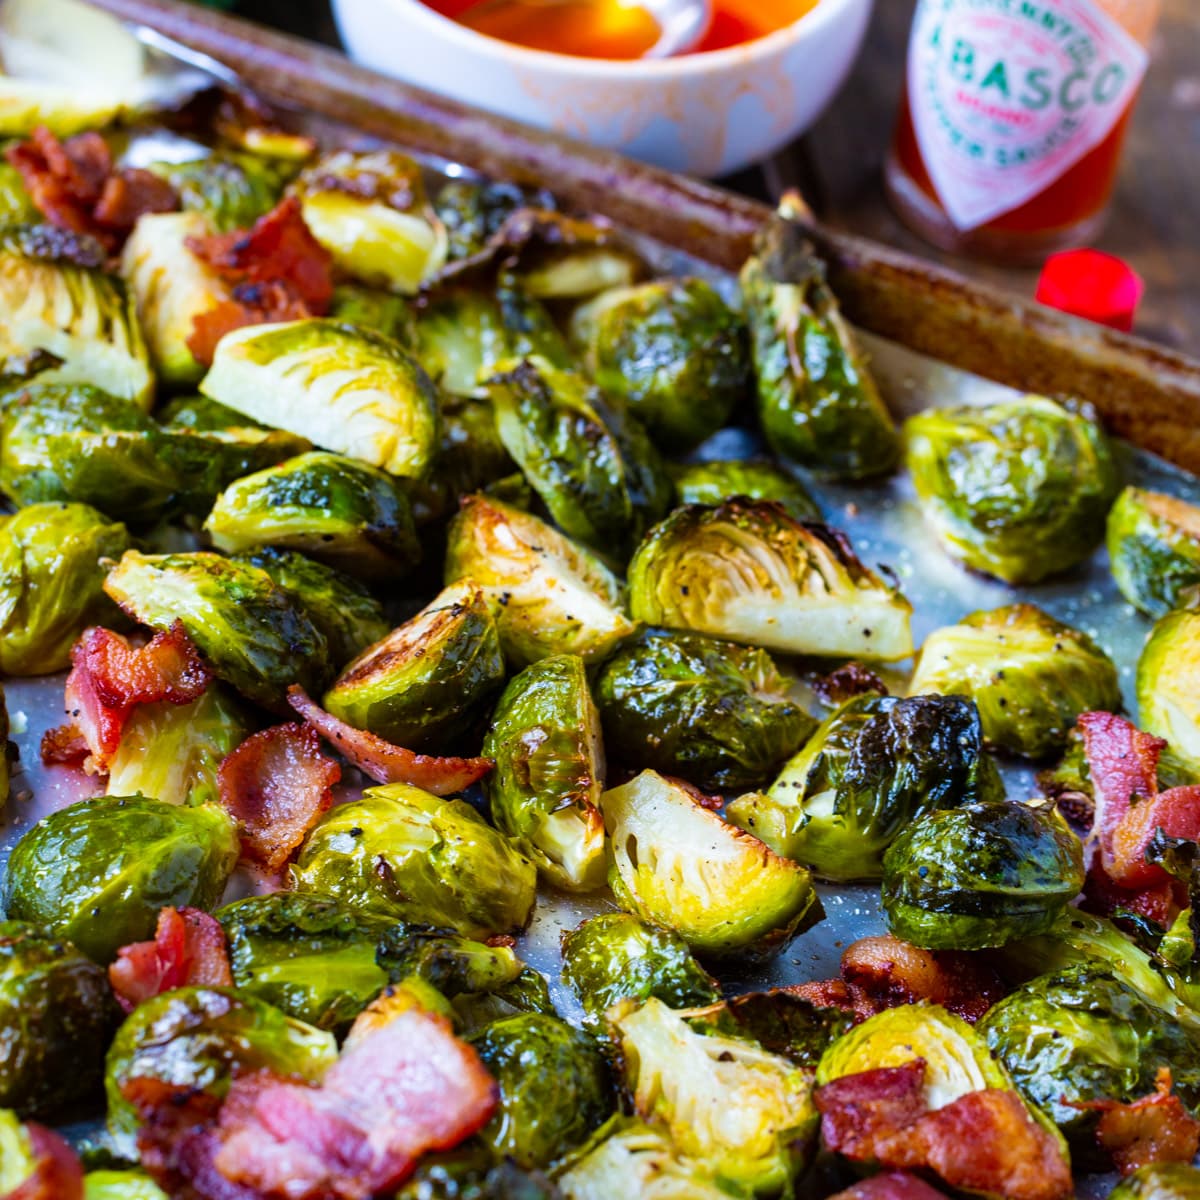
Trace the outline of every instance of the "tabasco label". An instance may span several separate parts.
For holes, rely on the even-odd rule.
[[[1148,55],[1142,46],[1092,0],[920,0],[910,43],[908,70],[909,100],[920,151],[945,210],[959,230],[973,229],[1037,196],[1109,134],[1131,104],[1145,72]]]

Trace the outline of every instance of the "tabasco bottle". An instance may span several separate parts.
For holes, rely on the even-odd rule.
[[[1161,0],[918,0],[909,49],[907,86],[886,171],[887,192],[900,215],[928,240],[942,248],[1011,263],[1038,261],[1052,251],[1087,241],[1099,228],[1115,182],[1124,135],[1148,60],[1147,47],[1158,19]]]

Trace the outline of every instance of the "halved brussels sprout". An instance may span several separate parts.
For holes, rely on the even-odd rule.
[[[105,579],[104,590],[136,621],[166,631],[178,620],[217,674],[245,696],[269,708],[285,709],[287,687],[296,682],[311,694],[321,692],[331,671],[328,642],[304,607],[259,568],[206,552],[148,556],[132,550],[126,552]]]
[[[426,200],[420,164],[395,150],[378,150],[360,154],[341,150],[324,157],[305,170],[296,183],[305,223],[343,271],[369,284],[386,287],[403,294],[413,294],[445,264],[448,246],[446,231]]]
[[[764,227],[740,277],[757,378],[759,418],[773,451],[787,460],[836,478],[858,479],[891,471],[900,453],[893,422],[826,280],[826,269],[802,228],[782,213]]]
[[[1017,604],[967,615],[959,624],[934,631],[924,642],[910,688],[911,695],[935,694],[968,696],[977,705],[985,739],[990,746],[1037,760],[1064,749],[1079,714],[1089,711],[1116,711],[1122,706],[1117,670],[1108,655],[1085,633],[1059,621],[1032,604]]]
[[[505,656],[511,666],[520,667],[558,653],[575,653],[591,664],[602,659],[635,628],[623,610],[623,590],[618,580],[599,558],[533,515],[481,494],[468,497],[448,530],[445,573],[447,584],[470,578],[479,583],[493,608]]]
[[[753,500],[769,500],[779,502],[794,519],[803,522],[821,522],[822,516],[818,505],[800,481],[781,467],[767,460],[716,460],[671,467],[679,504],[715,506],[738,495]]]
[[[623,645],[604,666],[596,678],[596,693],[606,740],[624,762],[683,778],[709,792],[730,792],[761,786],[810,736],[818,723],[788,695],[792,681],[780,674],[767,652],[694,634],[645,630]]]
[[[570,890],[587,891],[603,886],[605,877],[604,824],[597,807],[604,784],[605,767],[598,715],[590,693],[584,661],[576,655],[560,655],[533,663],[511,681],[498,702],[481,753],[495,760],[495,769],[483,782],[497,827],[514,837],[552,883]]]
[[[747,795],[732,802],[726,818],[759,838],[779,854],[807,864],[821,877],[841,881],[881,878],[884,851],[912,821],[930,811],[980,801],[1003,799],[1004,787],[994,762],[983,752],[979,717],[973,703],[962,698],[933,696],[905,699],[867,694],[848,701],[832,713],[786,767],[765,796]]]
[[[1196,1200],[1200,1195],[1200,1169],[1186,1163],[1150,1163],[1141,1167],[1121,1182],[1109,1195],[1108,1200]]]
[[[469,1006],[494,995],[512,1000],[511,1011],[534,1011],[553,1012],[544,979],[524,964],[502,937],[493,945],[473,940],[448,929],[392,922],[381,938],[375,956],[392,980],[409,981],[415,978],[423,981],[449,1000],[457,1018],[459,1006]]]
[[[896,936],[922,948],[966,950],[994,947],[1046,931],[1081,890],[1085,879],[1082,844],[1051,802],[1037,801],[980,803],[926,814],[907,827],[884,854],[882,898],[889,929]]]
[[[1186,609],[1167,614],[1156,623],[1138,660],[1136,686],[1140,727],[1167,740],[1175,757],[1194,774],[1200,771],[1200,610]]]
[[[613,1111],[607,1068],[596,1043],[587,1035],[552,1015],[524,1014],[493,1023],[472,1038],[471,1043],[499,1087],[499,1106],[480,1136],[498,1158],[510,1159],[523,1168],[544,1167],[583,1142]]]
[[[358,326],[390,339],[410,350],[416,346],[415,312],[406,298],[385,290],[356,284],[341,284],[335,287],[329,311],[330,318],[340,323]]]
[[[646,528],[667,513],[673,490],[663,462],[637,422],[620,412],[579,374],[557,368],[544,358],[532,357],[519,362],[508,361],[488,383],[499,436],[561,529],[567,534],[608,553],[623,557],[633,550]]]
[[[379,639],[348,664],[323,698],[324,709],[359,729],[366,729],[392,743],[413,749],[442,748],[468,728],[480,705],[502,685],[506,673],[498,631],[481,589],[469,579],[446,587],[429,605],[400,627]]]
[[[359,327],[330,320],[311,319],[251,327],[229,333],[218,343],[212,368],[200,385],[202,392],[227,406],[276,427],[304,436],[314,443],[406,478],[421,478],[432,461],[438,440],[436,389],[420,365],[394,341]]]
[[[76,803],[50,814],[29,829],[13,848],[4,883],[4,909],[10,918],[33,922],[54,935],[68,938],[99,963],[111,960],[119,947],[153,937],[160,909],[167,906],[211,908],[219,898],[238,858],[239,846],[234,822],[219,806],[181,807],[150,798],[104,796]]]
[[[16,1109],[23,1117],[52,1114],[98,1090],[103,1077],[104,1049],[120,1017],[104,971],[68,942],[59,940],[22,921],[0,921],[0,1044],[5,1048],[0,1064],[0,1108]]]
[[[249,228],[278,204],[284,186],[295,171],[287,160],[229,150],[225,150],[187,161],[151,163],[148,169],[172,185],[185,212],[201,216],[213,231],[224,232]]]
[[[89,1172],[84,1179],[83,1200],[170,1200],[166,1193],[148,1176],[139,1171],[113,1170],[104,1169]]]
[[[984,407],[930,408],[909,419],[905,426],[907,462],[924,513],[948,552],[968,566],[1011,583],[1034,583],[1070,568],[1089,556],[1103,539],[1105,518],[1120,483],[1109,442],[1093,411],[1086,405],[1065,406],[1047,398],[1030,395]]]
[[[696,802],[684,787],[647,770],[626,785],[603,793],[600,805],[611,841],[610,883],[621,906],[642,919],[675,930],[696,952],[716,956],[759,948],[776,949],[823,915],[807,869],[777,856],[760,841],[729,824]]]
[[[63,670],[70,664],[70,648],[88,624],[113,624],[119,614],[103,590],[106,569],[100,561],[123,554],[130,542],[124,526],[107,520],[101,513],[84,504],[33,504],[0,521],[0,672],[9,676],[41,675]]]
[[[354,906],[397,918],[448,927],[476,939],[520,931],[528,922],[535,901],[536,869],[504,836],[488,826],[470,805],[460,800],[443,800],[408,785],[396,784],[368,789],[361,799],[330,810],[310,834],[290,872],[296,890],[325,893]]]
[[[727,1186],[750,1195],[777,1195],[788,1190],[803,1161],[819,1120],[811,1098],[810,1074],[783,1058],[766,1052],[754,1040],[698,1030],[659,1000],[651,998],[644,1005],[615,1019],[626,1083],[639,1116],[667,1126],[674,1144],[682,1154],[704,1161]]]
[[[745,322],[708,282],[698,278],[672,278],[606,291],[572,315],[572,334],[584,350],[590,373],[601,388],[625,401],[663,448],[681,452],[694,448],[725,425],[739,400],[751,393],[753,377]]]
[[[670,930],[647,924],[627,913],[603,913],[562,936],[563,980],[571,987],[591,1023],[601,1023],[610,1009],[624,999],[642,1004],[654,997],[673,1009],[708,1007],[721,1001],[718,986],[691,955],[684,939]]]
[[[1151,617],[1161,617],[1180,605],[1189,591],[1200,586],[1200,508],[1176,497],[1127,486],[1121,493],[1109,513],[1107,527],[1107,545],[1113,577],[1124,597],[1134,606]]]
[[[794,654],[857,658],[870,661],[896,661],[912,655],[911,606],[901,593],[859,562],[845,536],[826,527],[797,522],[777,503],[734,498],[714,507],[686,504],[653,529],[637,552],[628,570],[633,618],[652,624],[687,629]]]

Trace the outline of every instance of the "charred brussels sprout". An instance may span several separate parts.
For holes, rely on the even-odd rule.
[[[590,693],[584,661],[576,655],[560,655],[532,664],[511,681],[498,702],[482,753],[495,760],[495,769],[484,782],[496,826],[515,837],[552,883],[571,890],[591,891],[603,885],[605,874],[603,822],[597,807],[604,781],[604,762],[598,715]]]
[[[396,784],[369,789],[360,800],[333,809],[311,832],[291,870],[296,890],[328,894],[348,904],[397,918],[452,928],[468,936],[480,938],[517,932],[527,924],[535,901],[536,870],[532,862],[519,853],[504,836],[488,826],[469,804],[459,800],[443,800],[408,785]]]
[[[687,629],[792,654],[853,657],[873,661],[896,661],[912,654],[911,606],[901,593],[859,562],[845,536],[823,526],[797,522],[777,503],[734,498],[715,507],[689,505],[679,508],[652,530],[635,555],[628,574],[634,619],[671,628]]]
[[[801,227],[781,215],[766,226],[740,276],[743,300],[749,326],[758,390],[759,417],[771,449],[787,460],[837,478],[858,479],[891,471],[898,459],[898,441],[892,421],[826,280],[826,269]]]
[[[1112,573],[1119,589],[1128,601],[1145,614],[1157,618],[1180,606],[1191,590],[1200,586],[1200,509],[1176,497],[1126,486],[1108,515],[1107,542]]]
[[[261,569],[208,553],[146,555],[129,550],[107,576],[104,590],[138,622],[166,631],[178,620],[219,677],[247,697],[267,707],[281,709],[286,703],[286,688],[297,682],[310,694],[319,693],[329,679],[329,644],[307,611]]]
[[[395,1196],[394,1200],[564,1200],[563,1195],[544,1172],[524,1169],[509,1160],[496,1164],[494,1155],[481,1139],[470,1139],[455,1150],[425,1156],[413,1174]]]
[[[355,325],[386,337],[409,349],[416,344],[415,315],[409,301],[405,298],[381,289],[352,284],[342,284],[335,287],[328,316],[339,323]]]
[[[457,179],[448,182],[441,188],[435,201],[435,209],[447,231],[450,259],[462,258],[478,253],[484,249],[487,242],[517,210],[527,206],[531,199],[542,208],[553,208],[553,196],[546,192],[538,192],[532,199],[519,186],[504,182]]]
[[[760,841],[727,823],[695,801],[686,789],[647,770],[628,784],[604,793],[600,805],[611,841],[609,881],[621,906],[646,921],[673,929],[698,953],[717,956],[749,950],[777,948],[823,915],[807,870],[795,863],[778,857]]]
[[[1183,1163],[1151,1163],[1141,1167],[1123,1181],[1110,1194],[1107,1200],[1196,1200],[1200,1195],[1200,1169]]]
[[[105,972],[68,942],[58,940],[19,920],[0,921],[0,1060],[0,1107],[15,1109],[23,1116],[51,1114],[99,1089],[102,1078],[104,1048],[119,1018]]]
[[[600,559],[531,514],[480,494],[468,498],[449,528],[446,558],[446,583],[472,578],[483,588],[494,613],[505,657],[512,666],[520,667],[558,653],[574,653],[590,663],[602,659],[635,628],[624,612],[622,585]]]
[[[102,590],[106,571],[100,560],[121,555],[129,545],[126,529],[85,504],[34,504],[0,521],[0,672],[9,676],[42,675],[62,670],[70,664],[70,648],[86,626],[96,623],[110,623],[119,615]]]
[[[738,495],[751,500],[768,500],[778,502],[795,520],[803,522],[820,522],[822,518],[818,505],[798,479],[781,467],[767,460],[717,460],[673,467],[672,472],[679,504],[716,506]]]
[[[767,652],[694,634],[645,631],[621,647],[600,671],[595,687],[606,741],[624,761],[681,777],[710,792],[730,792],[761,786],[817,727],[812,717],[789,697],[790,680],[780,674]]]
[[[819,876],[840,881],[881,878],[884,851],[913,820],[925,813],[962,804],[1003,798],[1003,785],[994,762],[983,752],[979,716],[972,702],[960,698],[932,696],[909,699],[865,695],[848,701],[828,717],[804,748],[789,762],[766,796],[749,795],[732,802],[726,814],[729,820],[759,838],[778,853],[809,865]]]
[[[498,1110],[480,1135],[498,1157],[511,1159],[523,1168],[543,1167],[580,1144],[612,1111],[607,1069],[597,1046],[589,1036],[553,1016],[526,1013],[493,1023],[471,1039],[474,1047],[501,1090]]]
[[[48,815],[26,832],[11,852],[4,887],[4,908],[10,918],[33,922],[56,936],[68,938],[99,963],[111,960],[119,947],[153,937],[160,908],[169,906],[211,909],[219,898],[239,856],[235,826],[224,810],[216,806],[182,807],[139,796],[126,798],[106,796],[76,803]]]
[[[968,696],[977,705],[985,739],[991,747],[1038,760],[1063,749],[1079,715],[1088,711],[1115,711],[1122,705],[1116,666],[1088,635],[1057,620],[1034,605],[1019,604],[968,615],[957,625],[935,631],[925,640],[910,688],[913,695],[934,694]]]
[[[593,378],[602,389],[626,401],[657,442],[671,451],[686,451],[700,444],[725,425],[739,399],[750,394],[753,378],[745,324],[709,283],[695,277],[655,281],[603,293],[573,315],[573,333],[582,345]]]
[[[227,334],[218,344],[213,365],[201,385],[202,393],[244,414],[402,477],[419,479],[428,469],[439,441],[436,388],[419,364],[392,340],[359,327],[330,320],[310,319],[277,324],[253,326]]]
[[[1143,729],[1167,740],[1175,757],[1194,773],[1200,772],[1200,610],[1186,609],[1168,614],[1156,623],[1142,651],[1137,668],[1137,693],[1139,722]]]
[[[889,928],[894,935],[922,948],[968,950],[993,947],[1046,931],[1084,886],[1082,844],[1051,803],[1037,801],[1029,803],[992,802],[929,813],[905,828],[884,855],[882,895]]]
[[[415,749],[442,748],[469,726],[480,705],[502,685],[506,673],[496,625],[480,588],[468,579],[445,588],[428,606],[399,628],[377,640],[346,666],[323,699],[326,710],[357,728],[366,729],[395,744]]]
[[[249,228],[276,205],[292,172],[285,160],[225,150],[185,162],[152,164],[149,169],[173,186],[186,213],[200,215],[213,230],[224,232]]]
[[[1034,583],[1072,567],[1090,555],[1103,538],[1105,518],[1118,486],[1117,470],[1106,435],[1089,407],[1067,407],[1040,396],[1028,396],[985,407],[929,409],[909,419],[905,427],[908,465],[924,512],[946,549],[967,566],[1012,583]]]
[[[693,958],[684,940],[673,931],[644,923],[628,913],[605,913],[583,923],[576,929],[562,935],[563,979],[571,987],[591,1022],[600,1023],[610,1009],[624,999],[643,1004],[653,996],[674,1010],[705,1007],[718,1003],[721,995],[715,982]]]
[[[393,980],[421,979],[455,1004],[468,1005],[497,993],[513,999],[512,1011],[553,1011],[543,979],[524,964],[501,938],[495,946],[476,941],[448,929],[392,922],[383,936],[376,951],[377,960]],[[536,989],[538,993],[527,1003],[522,998]],[[532,988],[528,976],[538,982]]]

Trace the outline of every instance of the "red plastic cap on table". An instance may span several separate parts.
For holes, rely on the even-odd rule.
[[[1143,280],[1128,264],[1116,256],[1092,249],[1077,249],[1056,254],[1047,259],[1040,276],[1035,297],[1038,303],[1127,332],[1132,330],[1136,312],[1144,291]]]

